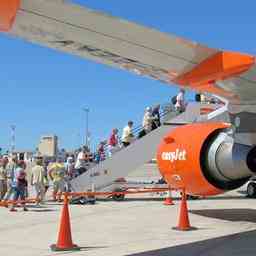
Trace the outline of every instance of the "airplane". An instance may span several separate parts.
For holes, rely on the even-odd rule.
[[[238,188],[247,182],[256,172],[256,127],[252,124],[256,123],[256,72],[255,57],[247,54],[211,48],[189,40],[170,35],[70,3],[58,0],[9,0],[0,2],[0,31],[14,37],[18,37],[30,42],[101,63],[122,69],[172,85],[176,84],[184,88],[202,92],[206,92],[223,97],[228,101],[228,110],[230,122],[221,121],[197,123],[180,126],[165,135],[159,145],[157,156],[157,163],[161,174],[172,188],[185,188],[187,193],[206,196],[220,194],[224,192]]]

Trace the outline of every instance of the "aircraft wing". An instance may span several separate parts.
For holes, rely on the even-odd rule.
[[[174,83],[189,87],[196,90],[212,92],[230,99],[242,101],[249,101],[254,100],[255,92],[254,88],[256,75],[253,57],[236,53],[225,52],[218,49],[209,48],[198,43],[170,35],[101,13],[73,4],[63,2],[59,0],[8,0],[12,2],[20,2],[15,21],[8,33],[38,44],[105,64],[134,72],[139,75],[148,76],[166,83]],[[207,67],[210,71],[206,74],[201,71],[197,72],[198,67],[205,62],[210,62],[214,59],[209,66],[217,66],[217,69]],[[232,70],[220,70],[220,66],[225,66],[225,57],[229,54],[227,62],[234,61],[234,66],[230,66]],[[238,85],[242,82],[246,90]],[[191,72],[193,79],[187,79]],[[250,69],[250,73],[243,73]],[[217,84],[218,80],[223,82]],[[222,80],[229,80],[227,83]],[[242,59],[242,63],[238,62]]]
[[[255,56],[209,48],[198,43],[167,34],[98,12],[70,3],[64,3],[60,0],[9,0],[0,2],[0,30],[6,30],[9,35],[16,36],[37,44],[75,55],[115,67],[123,69],[167,83],[173,83],[199,91],[207,91],[227,98],[232,103],[234,113],[241,111],[256,112],[255,106],[256,92],[256,75]],[[10,21],[8,25],[8,16]]]
[[[22,0],[15,21],[9,34],[19,37],[32,42],[81,57],[91,59],[95,61],[131,71],[137,74],[145,75],[164,82],[170,83],[170,76],[173,78],[190,70],[195,66],[218,51],[201,45],[200,44],[169,35],[117,18],[113,17],[72,4],[59,1],[45,0]]]

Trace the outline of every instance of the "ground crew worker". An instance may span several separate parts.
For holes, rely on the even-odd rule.
[[[48,170],[49,176],[51,180],[53,183],[53,200],[56,201],[56,197],[58,192],[59,192],[58,196],[58,200],[60,203],[62,193],[65,192],[65,179],[66,173],[64,164],[62,163],[60,159],[58,159],[57,162],[53,163],[48,166]]]

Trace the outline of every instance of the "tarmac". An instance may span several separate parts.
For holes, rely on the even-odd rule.
[[[188,201],[190,221],[191,225],[198,229],[191,231],[176,231],[171,228],[177,226],[179,211],[179,197],[175,201],[175,206],[164,206],[162,198],[158,195],[137,196],[127,197],[123,202],[116,202],[109,200],[100,200],[94,205],[70,205],[73,242],[82,248],[79,252],[51,252],[49,246],[57,241],[60,216],[62,204],[50,202],[41,207],[29,206],[29,212],[24,212],[19,207],[18,212],[10,212],[5,208],[0,208],[0,255],[29,256],[70,255],[68,254],[99,256],[116,255],[157,256],[182,255],[197,256],[202,255],[213,256],[222,255],[229,256],[242,255],[240,256],[255,255],[256,251],[256,201],[245,197],[244,188],[216,197]]]

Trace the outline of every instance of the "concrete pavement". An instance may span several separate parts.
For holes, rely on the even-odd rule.
[[[256,251],[256,241],[254,237],[256,230],[256,201],[252,199],[247,199],[239,192],[232,192],[216,198],[189,201],[190,217],[191,224],[199,229],[188,232],[172,231],[172,227],[176,226],[178,220],[179,202],[175,200],[175,206],[164,206],[159,198],[150,198],[146,197],[139,199],[132,197],[123,202],[100,201],[95,205],[88,205],[84,206],[76,205],[70,206],[73,238],[73,242],[82,247],[81,252],[71,252],[75,255],[90,255],[94,256],[119,255],[158,255],[162,256],[169,255],[227,255],[254,255]],[[33,256],[64,255],[68,253],[54,253],[50,251],[49,246],[57,241],[57,234],[59,223],[61,205],[49,203],[40,208],[30,207],[28,212],[22,212],[22,208],[16,213],[10,213],[4,208],[0,208],[0,255],[25,256]]]

